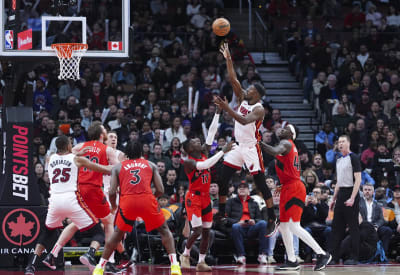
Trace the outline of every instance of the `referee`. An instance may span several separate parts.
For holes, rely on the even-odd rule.
[[[359,253],[359,248],[360,236],[358,219],[359,215],[359,191],[361,180],[361,166],[359,157],[350,151],[350,137],[346,135],[339,136],[338,146],[341,153],[336,162],[337,183],[336,185],[332,202],[330,206],[330,210],[334,209],[334,215],[332,223],[332,251],[333,259],[330,264],[339,264],[340,256],[340,245],[345,236],[346,229],[348,226],[351,238],[352,252],[351,258],[344,262],[345,265],[354,265],[358,263]]]

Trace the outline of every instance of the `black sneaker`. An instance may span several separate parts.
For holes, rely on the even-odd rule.
[[[327,252],[326,253],[325,255],[321,254],[318,254],[317,257],[316,265],[314,267],[314,271],[319,271],[323,269],[331,262],[332,258],[331,254]]]
[[[51,269],[53,270],[57,269],[56,268],[55,258],[53,254],[49,253],[48,253],[46,257],[42,262]]]
[[[87,252],[79,258],[80,262],[85,265],[90,269],[90,272],[92,272],[97,264],[96,260],[95,259],[92,255]]]
[[[300,266],[298,262],[296,261],[297,262],[292,262],[288,260],[284,263],[285,264],[276,267],[275,269],[278,270],[296,270],[300,269]]]
[[[35,267],[33,265],[29,264],[25,269],[25,273],[23,274],[28,275],[34,275],[35,269]]]
[[[336,261],[333,259],[327,264],[330,266],[335,265],[339,265],[340,263],[340,261]]]
[[[275,233],[277,230],[280,223],[277,219],[278,218],[273,218],[275,219],[268,219],[268,223],[267,224],[265,237],[270,237],[275,234]]]
[[[122,271],[121,269],[117,268],[115,264],[113,263],[107,262],[105,268],[105,273],[110,273],[114,274],[121,273]]]
[[[349,259],[345,260],[343,264],[346,265],[358,265],[358,261],[356,261],[352,259]]]

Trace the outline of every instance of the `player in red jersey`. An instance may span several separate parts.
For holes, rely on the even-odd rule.
[[[277,129],[276,134],[280,141],[278,145],[274,147],[264,143],[260,142],[263,150],[276,158],[275,163],[275,167],[279,180],[282,185],[280,199],[280,223],[279,230],[281,231],[282,237],[286,250],[288,259],[284,265],[277,267],[278,270],[298,270],[300,267],[295,257],[293,243],[293,234],[297,235],[301,240],[314,250],[317,255],[317,261],[314,270],[317,271],[324,269],[329,262],[331,261],[332,257],[329,253],[324,251],[307,231],[301,227],[300,222],[306,197],[306,190],[304,185],[300,178],[300,163],[297,149],[293,141],[297,135],[294,125],[289,124],[284,128]]]
[[[110,212],[110,206],[102,190],[103,182],[103,174],[102,174],[83,167],[79,168],[78,181],[78,189],[85,203],[93,214],[99,219],[100,219],[104,226],[105,236],[106,240],[110,237],[113,231],[113,217]],[[88,136],[90,141],[76,145],[71,152],[78,153],[92,162],[104,165],[113,165],[119,162],[118,161],[115,151],[110,147],[103,144],[107,139],[107,132],[101,123],[96,120],[88,129]],[[100,248],[101,243],[97,241],[92,241],[88,252],[81,256],[80,259],[81,263],[87,265],[91,271],[94,269],[96,262],[94,255],[96,251]],[[74,230],[74,224],[69,224],[63,231],[70,231]],[[66,241],[61,235],[58,241],[62,243]],[[82,154],[80,151],[84,148],[85,152]],[[113,268],[109,264],[108,267]]]
[[[210,229],[212,225],[213,216],[210,196],[209,192],[211,180],[210,168],[217,163],[219,159],[232,149],[233,142],[226,144],[221,151],[217,153],[212,157],[208,159],[202,152],[208,153],[215,135],[215,133],[210,130],[205,144],[202,146],[199,138],[192,138],[186,141],[183,145],[185,150],[188,154],[188,158],[184,163],[184,168],[189,180],[189,190],[186,195],[185,205],[188,219],[191,223],[193,232],[188,239],[186,244],[184,253],[180,257],[182,268],[190,268],[190,251],[193,244],[201,234],[200,250],[198,263],[196,267],[196,271],[205,272],[213,270],[205,262],[206,253],[208,248]],[[216,114],[210,127],[211,130],[213,124],[218,122],[219,114]]]
[[[110,256],[126,232],[131,232],[135,220],[140,216],[144,221],[147,233],[157,228],[161,236],[162,242],[168,253],[171,264],[171,275],[181,275],[179,263],[176,258],[176,254],[174,240],[155,197],[161,196],[164,192],[161,176],[158,172],[155,164],[142,158],[142,145],[138,142],[133,142],[128,144],[126,152],[128,159],[115,166],[112,171],[111,180],[111,186],[109,192],[109,198],[113,210],[117,210],[116,195],[118,187],[120,196],[119,206],[116,218],[116,228],[110,239],[106,241],[106,245],[99,263],[93,272],[96,275],[102,275],[106,264]],[[151,185],[152,181],[156,190],[155,196],[152,194]]]

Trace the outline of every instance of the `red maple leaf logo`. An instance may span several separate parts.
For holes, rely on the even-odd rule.
[[[25,222],[25,217],[24,217],[21,212],[20,214],[17,218],[17,222],[16,223],[12,221],[7,223],[9,227],[11,230],[11,237],[15,237],[20,236],[20,245],[22,245],[22,238],[23,236],[30,237],[32,236],[31,231],[34,225],[34,222],[30,221],[31,222]]]

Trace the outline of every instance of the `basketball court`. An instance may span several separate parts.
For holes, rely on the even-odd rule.
[[[399,274],[400,268],[400,264],[387,264],[383,265],[360,265],[356,267],[354,266],[330,266],[322,271],[313,271],[311,265],[303,265],[299,271],[274,271],[274,266],[270,265],[248,265],[244,266],[230,265],[223,265],[213,266],[213,272],[196,272],[194,265],[190,270],[182,270],[182,274],[201,275],[199,274],[210,275],[247,274],[295,274],[304,275],[308,274],[321,275],[339,274],[341,275],[356,274],[358,273],[367,275],[386,274]],[[169,266],[161,265],[136,265],[128,271],[120,274],[145,275],[150,275],[154,274],[165,275],[169,275]],[[80,265],[74,266],[66,266],[64,271],[46,271],[44,270],[36,272],[37,275],[59,275],[63,274],[68,275],[77,275],[90,274],[87,268]],[[1,275],[22,275],[23,271],[0,270]]]

